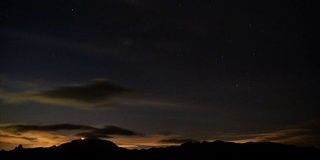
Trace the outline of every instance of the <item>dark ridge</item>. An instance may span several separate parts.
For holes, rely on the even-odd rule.
[[[196,159],[200,160],[219,159],[236,159],[240,158],[251,159],[274,159],[278,158],[291,159],[320,159],[320,150],[314,147],[306,147],[268,142],[258,142],[238,143],[218,141],[210,142],[190,142],[184,143],[179,146],[174,146],[145,149],[135,149],[131,150],[119,147],[111,141],[96,139],[89,139],[85,140],[75,140],[61,145],[57,147],[55,146],[47,148],[33,148],[25,149],[20,145],[13,150],[9,151],[0,151],[0,159],[7,160],[27,159],[40,160],[86,159],[94,160],[97,159],[105,159],[114,160],[118,159],[125,160],[164,160],[173,159],[192,160]]]
[[[110,141],[98,139],[86,139],[82,140],[73,140],[73,141],[62,144],[59,146],[57,147],[60,149],[64,149],[71,150],[69,149],[78,150],[86,150],[103,149],[117,149],[118,147],[116,144]]]

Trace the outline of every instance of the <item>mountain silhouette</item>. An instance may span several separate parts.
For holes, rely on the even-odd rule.
[[[98,139],[86,139],[82,140],[73,140],[73,141],[62,144],[58,147],[59,149],[70,150],[96,150],[103,149],[101,150],[110,149],[117,149],[118,147],[116,144],[110,141]]]
[[[255,159],[277,159],[281,158],[288,159],[320,159],[320,150],[314,147],[306,147],[268,142],[258,142],[238,143],[218,141],[210,142],[190,142],[184,143],[179,146],[173,146],[145,149],[128,149],[119,147],[111,141],[96,139],[87,139],[85,140],[76,140],[56,146],[54,146],[47,148],[24,148],[20,145],[13,150],[9,151],[0,151],[0,159],[7,160],[27,159],[40,160],[83,159],[97,160],[102,159],[114,160],[118,159],[125,160],[164,160],[173,159],[192,160],[197,159],[201,160],[218,159],[234,159],[238,158]]]

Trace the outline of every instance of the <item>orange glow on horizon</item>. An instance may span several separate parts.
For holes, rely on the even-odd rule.
[[[24,148],[49,147],[56,145],[57,146],[71,141],[77,139],[85,140],[85,137],[77,137],[70,135],[64,135],[54,132],[40,132],[32,131],[17,133],[8,131],[0,130],[0,150],[12,150],[20,144],[22,144]],[[238,143],[259,142],[268,141],[269,138],[273,142],[279,143],[294,144],[301,144],[314,141],[315,137],[311,135],[306,134],[308,130],[300,129],[292,129],[288,130],[282,130],[268,133],[250,134],[225,134],[220,136],[220,140]],[[111,141],[120,147],[130,149],[146,149],[154,147],[159,147],[174,146],[181,145],[176,143],[160,143],[161,140],[166,139],[179,138],[179,135],[172,135],[168,136],[162,135],[148,135],[150,136],[134,137],[116,136],[111,139],[104,139]],[[208,142],[215,141],[211,139],[212,140],[202,140]]]

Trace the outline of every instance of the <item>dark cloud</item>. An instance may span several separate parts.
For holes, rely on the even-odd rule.
[[[12,81],[12,84],[6,84],[5,88],[15,87],[17,91],[11,91],[11,89],[5,90],[0,90],[0,104],[7,104],[29,102],[36,102],[41,103],[52,104],[62,106],[74,107],[80,109],[98,109],[109,108],[126,105],[127,106],[131,106],[166,107],[177,107],[181,106],[180,103],[172,101],[159,98],[149,98],[141,97],[141,92],[137,89],[117,84],[104,79],[96,79],[91,82],[93,83],[81,84],[72,84],[48,89],[48,85],[43,85],[39,87],[35,84],[27,82]],[[31,86],[26,89],[22,88],[25,83]],[[21,89],[18,87],[21,82]]]
[[[47,132],[65,130],[87,130],[87,132],[83,132],[77,133],[74,135],[78,137],[95,138],[111,138],[110,134],[111,135],[132,136],[141,136],[144,134],[130,130],[122,128],[115,126],[106,126],[103,128],[98,128],[90,126],[85,125],[65,124],[44,125],[22,125],[16,124],[18,125],[4,125],[0,126],[0,130],[1,130],[8,133],[13,133],[16,135],[21,135],[22,132],[36,131],[41,132]]]
[[[54,125],[12,125],[0,126],[0,129],[3,130],[14,132],[20,132],[37,131],[50,131],[67,130],[89,130],[96,129],[93,127],[84,125],[66,124],[56,124]]]
[[[76,134],[76,136],[90,138],[111,138],[110,134],[111,135],[117,135],[130,136],[134,136],[141,135],[143,134],[139,133],[129,130],[122,128],[121,128],[114,126],[105,126],[105,127],[101,129],[97,128],[93,130],[88,132],[84,132]]]
[[[171,138],[173,139],[165,139],[158,141],[161,143],[173,143],[180,144],[188,142],[197,142],[197,140],[191,139],[177,139]]]
[[[116,84],[106,80],[97,80],[92,83],[88,84],[69,86],[65,86],[58,88],[50,90],[40,91],[39,93],[32,95],[38,97],[42,97],[52,99],[60,99],[77,101],[87,103],[94,103],[103,101],[114,96],[116,96],[131,93],[135,93],[136,91],[135,89],[119,85]]]

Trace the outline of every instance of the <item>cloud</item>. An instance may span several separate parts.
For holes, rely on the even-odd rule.
[[[188,142],[197,142],[197,140],[191,139],[179,139],[172,138],[168,139],[164,139],[159,141],[161,143],[167,143],[172,144],[172,143],[176,144],[180,144]]]
[[[249,142],[257,142],[268,141],[280,143],[290,144],[304,146],[311,144],[313,144],[318,147],[320,146],[319,134],[315,133],[312,129],[302,128],[297,128],[293,129],[289,129],[263,133],[249,134],[237,134],[233,133],[229,134],[225,134],[215,137],[218,139],[234,142],[242,143]]]
[[[103,101],[114,96],[123,94],[132,93],[136,92],[136,90],[132,88],[127,87],[118,85],[106,80],[97,80],[90,84],[77,85],[60,87],[55,89],[49,90],[41,91],[38,93],[33,95],[33,96],[38,97],[40,97],[52,99],[63,99],[77,101],[87,103],[94,103]]]
[[[16,125],[4,125],[0,126],[0,129],[3,130],[11,132],[20,132],[37,131],[51,131],[68,130],[89,130],[96,129],[93,127],[84,125],[66,124],[45,125],[24,125],[18,124]]]
[[[154,97],[142,97],[139,90],[132,87],[117,84],[105,79],[97,79],[93,80],[89,83],[79,84],[71,84],[62,86],[58,86],[50,83],[41,83],[41,85],[35,84],[31,82],[16,81],[7,79],[3,90],[0,89],[0,103],[7,104],[14,104],[28,102],[34,102],[48,104],[52,104],[58,106],[62,106],[73,107],[79,109],[94,109],[113,108],[121,106],[125,106],[154,107],[164,109],[178,109],[192,107],[198,107],[186,103]],[[28,83],[27,87],[24,85]],[[48,85],[46,88],[44,84]]]
[[[28,125],[16,124],[14,125],[0,125],[0,131],[2,131],[8,133],[13,133],[17,135],[18,135],[24,132],[32,132],[30,131],[37,132],[49,132],[65,130],[91,130],[88,132],[83,132],[75,134],[75,136],[79,137],[96,138],[101,138],[99,137],[105,138],[110,136],[108,135],[117,135],[128,136],[143,135],[143,134],[126,129],[115,126],[106,126],[103,128],[98,128],[90,126],[84,125],[68,124],[64,124],[44,125]]]
[[[119,85],[107,80],[103,79],[98,80],[94,80],[90,83],[86,84],[68,85],[51,89],[42,90],[38,91],[34,91],[11,93],[7,93],[3,91],[0,97],[5,103],[19,103],[29,101],[59,105],[69,106],[73,106],[79,108],[86,109],[112,106],[118,103],[118,99],[121,98],[133,96],[139,92],[135,89],[130,87]]]
[[[262,133],[254,134],[242,135],[237,138],[250,139],[252,140],[250,141],[282,141],[289,138],[294,137],[301,136],[299,135],[304,135],[311,130],[308,129],[300,128],[296,129],[293,129],[281,130],[273,132]]]
[[[141,136],[144,134],[139,133],[129,130],[121,128],[114,126],[105,126],[105,127],[101,129],[97,128],[89,132],[86,132],[78,133],[75,135],[79,137],[94,138],[110,138],[112,137],[108,135],[115,135],[132,136],[137,136],[137,135]]]

